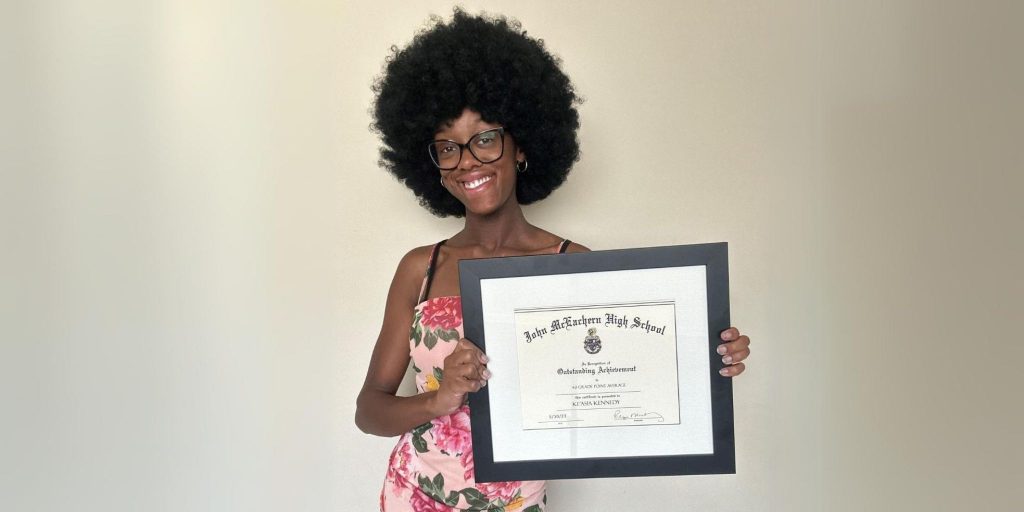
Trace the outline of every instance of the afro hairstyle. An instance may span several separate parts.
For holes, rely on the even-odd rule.
[[[576,106],[581,102],[567,76],[559,67],[561,61],[546,50],[542,40],[529,37],[518,21],[499,16],[472,16],[457,7],[449,23],[437,17],[404,48],[392,47],[382,74],[374,83],[373,128],[382,138],[379,163],[413,191],[423,206],[437,216],[465,216],[465,207],[440,184],[438,170],[429,157],[427,147],[439,127],[445,122],[457,119],[466,108],[478,112],[486,122],[502,124],[527,156],[529,169],[517,176],[516,195],[520,204],[529,204],[544,198],[563,183],[580,154],[577,136],[579,118]]]

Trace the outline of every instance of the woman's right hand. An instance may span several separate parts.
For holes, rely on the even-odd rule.
[[[435,395],[434,400],[439,416],[453,413],[464,404],[468,393],[477,391],[485,385],[491,374],[486,367],[487,357],[479,348],[467,339],[462,338],[453,352],[445,358],[441,381]]]

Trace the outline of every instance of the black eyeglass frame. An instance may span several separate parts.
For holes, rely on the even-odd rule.
[[[448,139],[436,139],[428,143],[428,153],[433,163],[439,170],[448,171],[456,169],[461,162],[465,149],[468,149],[471,155],[482,164],[491,163],[501,159],[504,153],[504,144],[505,126],[483,130],[471,136],[468,141],[464,144]],[[485,160],[481,159],[472,149],[471,144],[479,135],[494,131],[498,132],[501,150],[496,158]],[[434,150],[435,144],[440,142],[445,142],[454,144],[458,146],[460,150],[459,156],[454,166],[448,168],[442,167],[438,160]]]

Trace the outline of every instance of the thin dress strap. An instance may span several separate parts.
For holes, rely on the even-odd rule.
[[[447,241],[443,240],[434,245],[431,255],[429,259],[423,282],[417,303],[418,304],[422,303],[425,300],[432,282],[438,254],[441,246]]]
[[[569,246],[572,242],[568,239],[564,239],[560,245],[559,248],[558,253],[561,254],[566,252]]]

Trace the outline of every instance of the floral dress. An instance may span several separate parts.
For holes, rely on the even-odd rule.
[[[452,510],[543,512],[546,503],[545,483],[541,481],[524,481],[479,483],[475,481],[468,405],[464,405],[452,414],[436,418],[402,435],[391,455],[380,501],[381,512],[447,512]],[[418,393],[437,390],[444,377],[442,372],[444,359],[453,352],[459,339],[463,337],[462,314],[460,296],[436,297],[425,301],[441,241],[434,246],[420,295],[420,302],[415,308],[410,337],[410,350]],[[564,241],[558,252],[564,252],[569,241]]]

